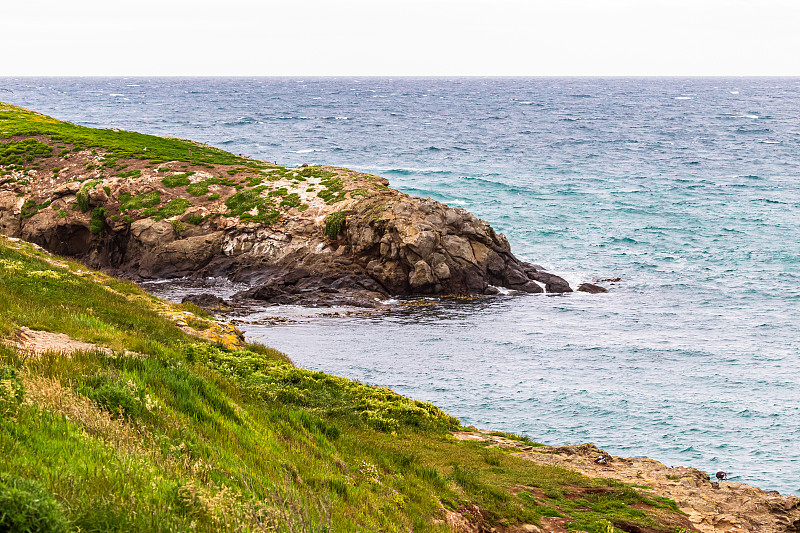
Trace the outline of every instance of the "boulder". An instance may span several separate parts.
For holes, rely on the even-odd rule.
[[[577,289],[577,291],[582,292],[591,293],[589,294],[607,293],[608,289],[598,285],[590,283],[582,283]]]

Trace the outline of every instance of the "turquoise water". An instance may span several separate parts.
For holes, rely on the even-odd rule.
[[[620,276],[609,295],[530,295],[400,310],[378,318],[319,319],[281,326],[248,326],[247,335],[286,351],[299,365],[391,387],[410,396],[435,402],[467,424],[522,433],[542,442],[561,444],[590,441],[616,455],[646,455],[672,465],[691,465],[764,488],[800,494],[797,468],[800,458],[800,192],[800,79],[7,79],[0,79],[5,100],[86,125],[115,127],[202,140],[238,153],[288,164],[334,164],[382,174],[398,189],[469,209],[507,235],[516,254],[564,275],[571,283]]]

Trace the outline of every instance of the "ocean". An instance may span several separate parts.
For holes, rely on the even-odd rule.
[[[202,141],[236,153],[289,165],[305,163],[344,166],[385,176],[399,190],[468,209],[507,235],[515,254],[563,276],[572,283],[618,277],[608,294],[519,295],[401,308],[380,316],[304,319],[280,325],[244,325],[248,337],[285,351],[298,365],[392,388],[403,394],[434,403],[471,426],[521,433],[541,442],[558,445],[591,442],[615,455],[652,457],[669,465],[690,465],[763,488],[800,495],[800,345],[800,79],[759,78],[631,79],[533,78],[395,79],[383,78],[0,78],[2,100],[87,126],[119,128]]]

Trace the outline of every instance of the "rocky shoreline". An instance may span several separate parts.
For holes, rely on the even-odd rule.
[[[673,499],[686,517],[673,524],[677,532],[726,533],[742,532],[755,533],[800,533],[800,498],[790,495],[782,495],[776,491],[766,491],[741,483],[730,481],[711,481],[707,473],[691,467],[670,467],[647,457],[628,458],[613,456],[591,444],[555,447],[549,446],[531,446],[488,431],[473,430],[454,433],[454,437],[460,440],[490,442],[492,447],[501,448],[535,464],[559,466],[591,477],[613,479],[645,487],[650,494]],[[542,527],[532,526],[524,530],[533,533],[567,533],[563,523],[557,518],[542,518]],[[650,533],[663,530],[646,528],[633,524],[627,525],[614,524],[625,531]],[[462,531],[479,531],[475,528],[462,527]],[[546,502],[544,493],[535,495]]]

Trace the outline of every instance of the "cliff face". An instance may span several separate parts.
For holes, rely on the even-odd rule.
[[[194,276],[227,276],[255,286],[245,296],[273,302],[345,302],[366,305],[388,295],[496,294],[501,287],[526,292],[571,292],[567,282],[513,256],[506,238],[469,212],[428,199],[410,197],[388,187],[388,181],[379,177],[334,167],[284,167],[242,158],[195,143],[152,137],[135,142],[153,147],[130,148],[127,133],[78,127],[54,121],[52,128],[77,128],[84,137],[98,131],[110,138],[90,143],[64,134],[8,135],[0,146],[0,233],[39,244],[51,252],[80,258],[92,266],[136,279]],[[29,125],[40,115],[11,107],[17,118],[6,123],[13,133],[15,124]],[[159,146],[162,142],[188,145],[188,157]],[[0,107],[0,136],[4,124]]]

